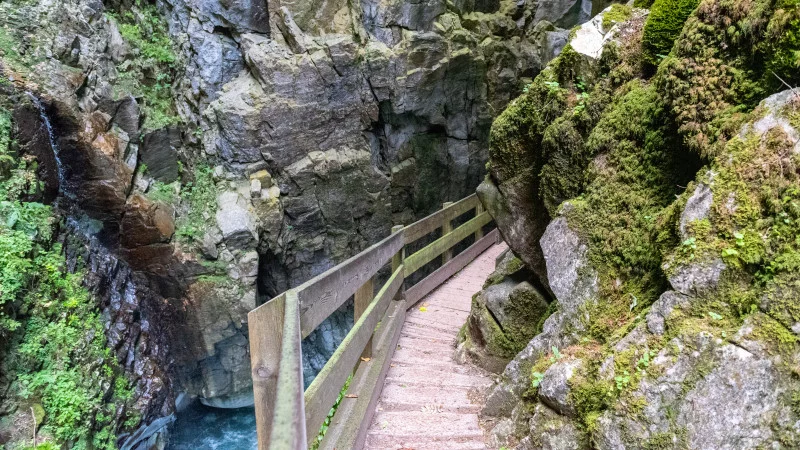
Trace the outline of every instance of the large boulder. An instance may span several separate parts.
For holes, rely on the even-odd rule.
[[[541,332],[532,339],[506,366],[499,382],[490,389],[483,412],[487,416],[508,416],[516,405],[521,402],[521,398],[532,382],[530,368],[539,358],[550,353],[553,348],[566,348],[579,340],[578,332],[583,328],[583,316],[582,309],[587,303],[595,300],[599,288],[597,274],[590,264],[586,256],[587,246],[574,231],[570,229],[565,218],[560,217],[548,226],[542,238],[541,247],[544,251],[550,283],[556,282],[558,287],[554,292],[558,303],[555,311],[544,321]]]

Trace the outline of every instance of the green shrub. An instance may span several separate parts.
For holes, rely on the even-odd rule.
[[[679,35],[687,19],[698,4],[700,0],[654,0],[651,10],[644,27],[642,41],[644,62],[654,67],[658,65],[663,57],[669,53],[675,40]]]

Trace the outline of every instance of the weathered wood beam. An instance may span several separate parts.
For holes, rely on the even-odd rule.
[[[477,231],[475,233],[475,242],[479,241],[484,236],[483,227],[479,227]],[[479,203],[476,207],[476,216],[478,216],[484,212],[484,210],[483,205]]]
[[[405,257],[405,245],[392,257],[391,266],[392,274],[402,265]],[[402,284],[395,296],[395,299],[399,300],[403,298],[404,294],[404,284]],[[401,225],[395,225],[392,229],[392,233],[398,232],[398,231],[402,232],[405,226]]]
[[[278,374],[276,399],[269,444],[269,450],[307,450],[305,410],[303,387],[302,355],[301,344],[300,303],[295,290],[290,290],[285,293],[285,300],[282,341],[281,345],[280,366]]]
[[[285,293],[283,293],[248,313],[249,340],[251,359],[251,374],[253,382],[258,448],[262,450],[268,449],[272,424],[273,414],[277,393],[277,388],[283,330],[283,322],[285,314]]]
[[[408,226],[404,230],[404,236],[406,245],[407,245],[419,239],[441,227],[444,222],[454,219],[459,216],[476,207],[480,202],[476,194],[472,195],[454,203],[447,208],[438,211]]]
[[[407,277],[414,272],[471,234],[472,234],[479,228],[488,223],[492,220],[491,216],[485,212],[463,224],[448,234],[443,236],[424,248],[409,256],[405,259],[404,264],[406,270],[405,275]]]
[[[300,300],[300,305],[302,337],[306,337],[324,320],[335,311],[403,247],[403,233],[396,232],[385,239],[364,251],[318,276],[295,288]]]
[[[373,300],[374,290],[374,283],[375,277],[373,276],[356,291],[354,297],[354,323],[357,323],[359,319],[366,311]],[[371,337],[364,347],[362,354],[362,358],[370,358],[372,355],[372,339]]]
[[[347,392],[331,422],[328,432],[319,446],[319,450],[341,450],[346,449],[359,450],[363,448],[368,430],[395,350],[405,318],[406,304],[403,299],[392,303],[382,318],[380,328],[375,332],[376,351],[374,357],[368,362],[360,364],[354,375]]]
[[[372,336],[376,326],[402,284],[403,278],[403,266],[400,266],[392,275],[373,300],[305,392],[306,411],[305,415],[309,440],[314,438],[325,419],[347,379],[353,372],[365,345]]]
[[[444,222],[442,224],[442,237],[448,234],[453,231],[452,224],[452,219],[445,218]],[[447,248],[442,254],[442,264],[445,264],[452,259],[452,252],[451,248]],[[444,202],[443,205],[443,210],[447,209],[448,207],[452,205],[452,202]]]

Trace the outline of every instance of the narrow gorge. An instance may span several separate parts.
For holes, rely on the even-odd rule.
[[[257,449],[247,312],[347,260],[390,235],[394,226],[410,224],[475,191],[508,247],[476,296],[452,350],[456,362],[479,367],[493,382],[478,402],[486,447],[493,449],[800,449],[800,9],[798,0],[637,0],[626,3],[598,0],[7,0],[0,7],[0,449]],[[351,299],[302,341],[302,372],[306,388],[355,324]]]

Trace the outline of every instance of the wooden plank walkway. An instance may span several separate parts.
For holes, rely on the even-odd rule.
[[[383,386],[382,393],[370,426],[364,448],[371,450],[391,449],[396,450],[486,449],[484,435],[477,419],[481,406],[477,403],[491,382],[486,373],[471,365],[460,365],[453,360],[455,338],[468,316],[473,295],[480,290],[487,277],[495,268],[495,258],[507,247],[505,243],[491,247],[458,273],[431,293],[408,311],[398,344]]]

